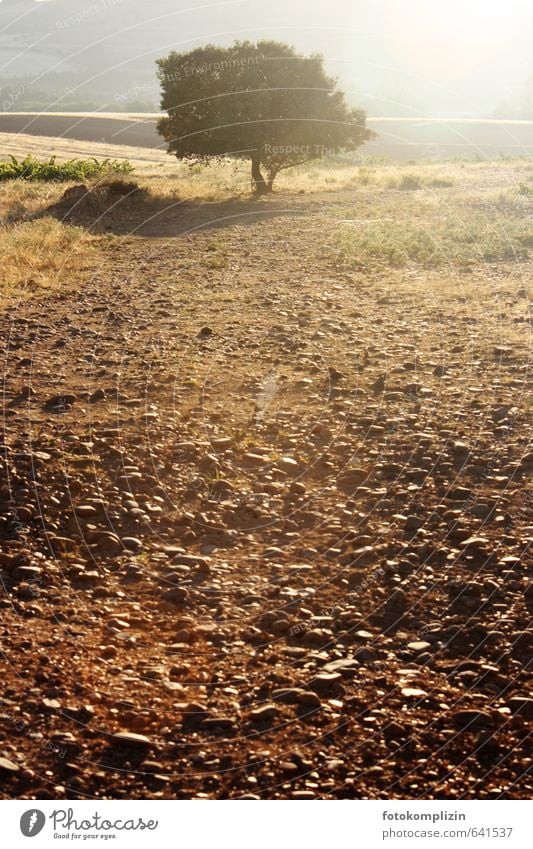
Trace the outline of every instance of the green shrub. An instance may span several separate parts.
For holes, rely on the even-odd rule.
[[[11,162],[0,162],[0,181],[19,179],[30,181],[47,181],[62,182],[92,179],[112,174],[127,174],[132,173],[134,169],[129,161],[106,159],[100,161],[94,158],[88,159],[74,159],[61,163],[56,163],[56,157],[52,157],[47,161],[40,161],[29,155],[22,160],[17,160],[14,156],[10,157]]]

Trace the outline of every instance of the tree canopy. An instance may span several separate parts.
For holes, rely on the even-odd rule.
[[[342,151],[352,151],[375,135],[366,126],[366,114],[363,110],[349,107],[334,78],[326,75],[321,55],[299,56],[292,46],[273,41],[249,42],[236,42],[228,48],[209,45],[184,53],[171,52],[167,58],[158,60],[158,75],[162,89],[161,107],[168,113],[158,124],[158,130],[168,144],[168,151],[181,159],[197,161],[228,157],[251,159],[253,188],[259,192],[270,191],[276,176],[282,169]]]

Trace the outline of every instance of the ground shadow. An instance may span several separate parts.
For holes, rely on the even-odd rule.
[[[118,182],[117,185],[102,186],[91,188],[82,185],[69,188],[58,202],[44,210],[40,215],[51,215],[64,222],[82,226],[95,233],[110,233],[118,235],[135,235],[151,238],[183,236],[201,230],[217,230],[237,224],[250,225],[268,219],[286,216],[294,217],[308,213],[316,204],[298,194],[255,196],[240,196],[218,201],[206,201],[198,199],[183,200],[175,197],[156,197],[132,184]]]

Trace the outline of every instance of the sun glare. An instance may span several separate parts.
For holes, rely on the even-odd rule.
[[[408,65],[412,71],[441,80],[450,80],[466,73],[474,71],[488,61],[507,40],[509,32],[509,4],[501,0],[444,0],[440,3],[433,0],[411,0],[411,3],[392,5],[387,15],[387,24],[400,59]]]

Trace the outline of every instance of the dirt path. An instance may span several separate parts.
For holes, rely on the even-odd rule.
[[[5,357],[1,538],[3,649],[0,761],[3,794],[18,798],[361,798],[518,798],[532,795],[529,733],[533,709],[530,695],[532,566],[526,550],[533,534],[526,486],[533,467],[527,431],[528,301],[522,284],[531,267],[485,266],[450,284],[445,273],[349,271],[336,261],[336,220],[353,209],[353,198],[342,195],[180,208],[157,217],[111,247],[92,281],[79,290],[28,302],[2,322]]]

